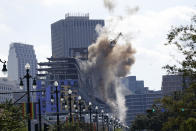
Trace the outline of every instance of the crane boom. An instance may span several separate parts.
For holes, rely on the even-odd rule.
[[[121,32],[120,32],[115,39],[110,42],[110,46],[113,47],[115,46],[118,40],[122,34]]]

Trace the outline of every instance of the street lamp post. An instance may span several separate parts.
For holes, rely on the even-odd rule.
[[[60,126],[59,113],[59,109],[58,96],[58,82],[56,81],[55,80],[54,85],[56,89],[56,93],[55,91],[56,95],[56,101],[57,115],[57,131],[60,131]]]
[[[26,75],[22,78],[20,78],[20,88],[23,89],[23,83],[22,79],[26,78],[26,83],[27,81],[26,85],[27,83],[27,106],[28,108],[27,113],[27,117],[29,115],[30,117],[30,89],[29,82],[30,78],[31,78],[33,77],[29,74],[30,66],[28,62],[25,66],[26,71]],[[31,131],[31,120],[29,116],[28,119],[28,131]],[[36,88],[36,81],[34,77],[33,82],[33,88]]]
[[[73,105],[75,112],[75,117],[77,120],[78,116],[78,113],[77,102],[78,101],[74,100]]]
[[[116,123],[116,120],[114,116],[113,125],[114,131],[115,131],[116,124],[115,126]]]
[[[110,120],[111,124],[110,124],[112,129],[113,129],[114,117],[112,115]]]
[[[69,110],[70,114],[70,124],[72,120],[72,113],[71,100],[72,100],[71,96],[72,92],[70,88],[68,91],[69,99],[69,108],[70,112]]]
[[[101,113],[102,117],[102,121],[103,131],[104,131],[104,110],[102,108]]]
[[[98,131],[98,106],[96,106],[95,109],[96,113],[95,111],[96,115],[96,126],[97,126],[96,130]]]
[[[81,120],[81,109],[82,111],[81,106],[82,106],[81,103],[81,96],[78,96],[78,100],[79,108],[79,112],[80,122]]]
[[[92,122],[91,117],[91,112],[92,114],[91,110],[92,111],[91,105],[92,107],[92,103],[90,101],[89,104],[89,108],[90,120],[90,130],[92,130],[91,125],[91,120]]]
[[[2,72],[5,73],[7,72],[6,63],[6,61],[2,61],[0,58],[0,62],[4,64],[3,65]]]
[[[107,112],[106,117],[107,120],[106,120],[108,131],[109,131],[109,114]]]

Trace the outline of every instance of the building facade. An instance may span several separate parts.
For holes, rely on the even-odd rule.
[[[3,77],[1,78],[0,79],[0,92],[3,93],[16,91],[16,82],[14,81],[9,81],[7,78]],[[0,103],[3,103],[10,100],[14,100],[14,94],[13,93],[11,94],[0,94]]]
[[[126,105],[128,110],[127,111],[126,122],[129,126],[130,125],[132,121],[133,121],[136,116],[137,115],[146,113],[147,108],[148,109],[151,109],[153,104],[154,104],[156,100],[161,98],[162,96],[162,92],[160,91],[150,91],[150,90],[146,92],[141,94],[134,94],[126,96]]]
[[[140,80],[136,80],[136,76],[129,76],[122,78],[122,83],[125,87],[131,91],[131,94],[141,94],[146,92],[147,90],[146,86],[145,88],[144,85],[144,81]]]
[[[85,82],[81,80],[84,77],[80,71],[79,60],[74,58],[48,58],[48,62],[42,62],[37,64],[39,65],[37,77],[39,79],[37,82],[37,90],[44,90],[44,95],[42,92],[38,92],[37,95],[37,102],[40,98],[41,102],[41,110],[43,114],[48,115],[47,117],[52,119],[52,113],[53,115],[56,111],[56,96],[55,92],[54,81],[58,81],[59,86],[58,87],[58,95],[59,99],[58,100],[59,108],[61,113],[68,114],[69,110],[68,99],[68,89],[72,90],[72,106],[74,102],[75,101],[77,101],[78,96],[82,96],[81,97],[87,111],[87,107],[88,102],[92,102],[93,105],[97,105],[101,109],[105,108],[103,109],[107,112],[108,107],[105,103],[100,100],[93,95],[93,91],[92,86],[88,86]],[[61,96],[63,96],[66,101],[59,101],[61,100]],[[54,102],[52,103],[50,98],[54,98]],[[72,107],[73,114],[75,112],[75,108]],[[65,108],[65,103],[67,103],[67,108]]]
[[[24,77],[26,73],[26,71],[25,67],[26,63],[29,63],[30,65],[30,70],[29,72],[32,77],[36,77],[37,71],[37,61],[35,53],[33,46],[33,45],[24,44],[20,43],[14,43],[10,44],[8,59],[8,78],[9,80],[13,80],[17,81],[17,82],[19,86],[20,78]],[[24,92],[26,89],[26,79],[23,80],[24,88]],[[30,79],[30,90],[34,90],[32,88],[32,79]],[[35,99],[35,95],[33,95],[31,100],[33,100]],[[20,101],[26,101],[26,98],[24,98]],[[21,94],[16,95],[19,97]]]
[[[147,89],[149,88],[144,86],[144,81],[136,79],[136,76],[127,76],[129,77],[122,78],[122,82],[127,89],[131,92],[130,94],[125,96],[127,111],[126,120],[126,124],[128,125],[132,124],[131,123],[137,115],[146,113],[146,110],[151,108],[155,101],[156,100],[162,97],[162,92],[160,91],[154,91]]]
[[[52,24],[51,25],[52,48],[52,57],[56,58],[67,57],[71,57],[80,58],[80,57],[84,58],[88,58],[88,46],[94,42],[95,41],[96,41],[98,34],[95,29],[97,25],[105,26],[104,25],[104,20],[99,20],[89,19],[89,14],[78,15],[74,15],[66,14],[65,17],[65,19],[60,20]]]
[[[30,45],[19,43],[14,43],[10,44],[10,46],[8,60],[8,78],[11,80],[15,80],[19,81],[20,77],[23,77],[26,73],[25,67],[26,63],[29,63],[30,65],[30,73],[32,77],[36,76],[37,72],[37,61],[35,53],[33,46],[34,45]]]
[[[53,85],[47,85],[44,80],[38,80],[37,83],[37,90],[41,90],[44,92],[37,92],[37,102],[39,98],[41,103],[41,108],[42,114],[46,114],[51,115],[51,113],[55,113],[57,111],[56,102],[56,91],[55,93],[56,87]],[[75,80],[62,80],[57,82],[59,83],[59,84],[57,88],[58,92],[58,96],[59,104],[58,102],[59,107],[59,111],[62,113],[67,111],[68,113],[68,108],[65,108],[65,103],[69,104],[68,103],[68,89],[71,89],[73,93],[72,94],[72,100],[77,99],[77,88],[78,88],[76,84],[74,84],[78,82]],[[54,102],[51,102],[51,98],[54,98]],[[61,101],[61,97],[65,98],[64,99],[64,101]],[[73,102],[72,103],[73,105]],[[73,110],[74,112],[74,109]]]
[[[182,75],[163,75],[162,78],[162,84],[161,89],[162,91],[164,96],[166,95],[170,95],[176,91],[182,91],[189,86],[190,80],[191,79]]]

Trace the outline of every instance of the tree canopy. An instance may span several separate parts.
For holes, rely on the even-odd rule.
[[[20,131],[25,130],[25,119],[22,112],[22,107],[19,105],[13,105],[12,101],[6,101],[5,103],[1,104],[0,105],[0,130],[3,131]]]

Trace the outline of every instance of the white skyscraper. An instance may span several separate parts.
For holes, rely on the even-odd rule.
[[[33,77],[35,77],[37,73],[37,61],[35,53],[33,46],[34,45],[30,45],[19,43],[14,43],[10,44],[10,46],[8,60],[8,79],[11,80],[16,80],[19,84],[20,80],[20,77],[24,77],[26,73],[25,67],[26,63],[29,63],[30,65],[30,75]],[[23,80],[24,84],[24,89],[26,89],[26,79]],[[30,81],[30,87],[32,87],[32,78]]]

